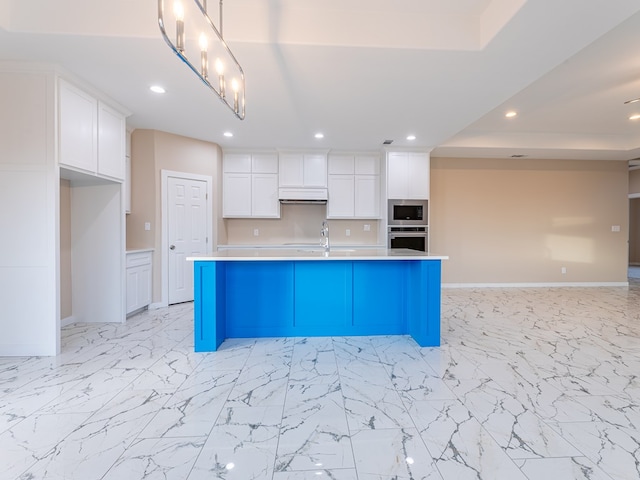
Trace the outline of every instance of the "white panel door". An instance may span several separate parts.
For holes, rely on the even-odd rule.
[[[354,175],[329,175],[328,190],[327,218],[352,218],[354,215]]]
[[[227,173],[223,175],[223,217],[250,217],[252,210],[251,200],[252,194],[251,177],[251,173]]]
[[[320,154],[304,154],[303,181],[303,185],[306,187],[327,187],[327,156]]]
[[[85,92],[61,80],[59,88],[59,161],[61,165],[75,167],[95,174],[97,170],[97,100]]]
[[[98,173],[102,175],[108,176],[119,180],[123,180],[125,176],[125,167],[126,145],[125,134],[126,130],[125,125],[125,119],[123,115],[99,101],[98,108]]]
[[[277,174],[253,174],[251,182],[251,215],[254,217],[265,217],[280,218],[280,204],[278,198],[278,178]]]
[[[409,155],[406,153],[397,153],[389,153],[388,157],[387,198],[392,199],[409,199],[408,178],[408,159]]]
[[[168,254],[168,274],[169,278],[168,303],[174,304],[193,300],[193,264],[185,259],[191,256],[205,255],[207,251],[207,202],[206,198],[207,186],[206,181],[168,177],[168,206],[167,227],[169,247]]]
[[[357,218],[379,218],[380,214],[380,177],[377,175],[356,175],[354,185],[355,192],[354,197],[354,216]]]

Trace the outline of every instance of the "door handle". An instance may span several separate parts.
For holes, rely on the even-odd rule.
[[[170,250],[175,250],[175,245],[170,245]]]

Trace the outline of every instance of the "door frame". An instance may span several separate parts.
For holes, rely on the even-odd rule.
[[[206,203],[208,212],[206,216],[207,248],[206,254],[208,255],[212,253],[214,246],[213,197],[212,193],[213,177],[211,176],[166,170],[162,169],[161,172],[161,244],[160,251],[161,255],[160,259],[161,265],[161,301],[158,307],[164,307],[168,306],[169,275],[168,269],[169,241],[168,237],[169,233],[167,226],[168,218],[168,180],[170,177],[188,180],[206,181]]]

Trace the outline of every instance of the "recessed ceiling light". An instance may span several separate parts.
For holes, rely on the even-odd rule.
[[[640,97],[638,98],[637,98],[630,100],[624,102],[624,104],[630,104],[638,102],[640,102]]]
[[[160,86],[156,85],[154,85],[150,87],[150,89],[152,92],[161,94],[166,92],[164,88]]]
[[[406,139],[411,141],[416,139],[416,136],[414,135],[408,135],[406,138]]]
[[[317,133],[314,135],[316,139],[320,139],[324,138],[324,134],[322,133]]]
[[[226,137],[233,137],[233,133],[228,131],[227,131],[222,134]]]
[[[628,118],[631,120],[636,120],[640,119],[640,114],[635,114],[631,116]]]
[[[515,111],[510,111],[505,114],[505,117],[510,118],[516,117],[517,116],[517,112]]]

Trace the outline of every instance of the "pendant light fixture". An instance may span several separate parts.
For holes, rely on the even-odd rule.
[[[207,0],[158,0],[158,23],[162,36],[169,47],[228,108],[242,121],[245,116],[245,80],[243,70],[223,38],[223,1],[219,1],[219,29],[215,25],[207,13]],[[165,5],[173,6],[165,17]],[[231,102],[226,92],[230,89],[233,93]],[[215,60],[211,63],[214,69],[210,68],[210,58]],[[175,23],[175,36],[171,26]],[[212,69],[216,74],[210,76]]]

